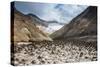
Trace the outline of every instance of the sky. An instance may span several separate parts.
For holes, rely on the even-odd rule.
[[[16,9],[20,11],[25,14],[31,13],[36,15],[40,18],[47,21],[53,21],[53,20],[57,21],[61,23],[67,23],[71,20],[76,16],[86,9],[88,6],[84,5],[77,5],[65,4],[61,4],[47,3],[32,2],[15,2],[15,5]]]
[[[60,4],[50,3],[46,3],[32,2],[22,2],[16,1],[15,4],[16,9],[21,12],[25,14],[29,14],[30,13],[34,14],[40,18],[47,21],[56,21],[60,23],[67,24],[75,17],[86,9],[88,6],[84,5],[79,5],[65,4]],[[53,32],[60,29],[60,28],[64,26],[65,25],[55,24],[49,24],[48,28],[46,30],[52,33]]]

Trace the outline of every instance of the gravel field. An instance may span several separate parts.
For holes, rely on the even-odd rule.
[[[79,62],[93,61],[97,61],[97,43],[96,41],[88,42],[76,40],[56,40],[54,41],[39,41],[35,42],[35,41],[30,43],[26,42],[19,43],[13,44],[12,43],[11,56],[11,64],[14,65],[30,65],[37,64],[35,65],[42,64],[59,64],[64,63]]]

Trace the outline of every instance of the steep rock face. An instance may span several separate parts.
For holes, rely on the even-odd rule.
[[[36,27],[36,24],[33,23],[36,21],[31,20],[33,19],[29,17],[31,16],[25,15],[15,9],[14,10],[14,22],[12,23],[14,28],[13,29],[12,35],[13,33],[12,37],[12,41],[31,41],[29,40],[33,41],[37,41],[40,40],[38,41],[45,40],[51,40],[51,38],[47,37],[49,36],[42,31],[38,29],[40,28]]]
[[[73,19],[72,20],[69,24],[67,24],[60,29],[61,30],[55,31],[52,35],[51,33],[51,38],[56,39],[67,38],[80,36],[78,37],[82,36],[95,35],[97,35],[97,7],[93,6],[89,6],[88,8],[76,17]]]

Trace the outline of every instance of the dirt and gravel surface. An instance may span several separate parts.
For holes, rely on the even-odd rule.
[[[12,50],[11,55],[11,64],[14,65],[26,65],[41,64],[59,64],[63,63],[78,62],[94,61],[98,60],[97,59],[97,42],[95,41],[89,42],[77,40],[73,39],[75,40],[63,40],[47,41],[40,41],[34,42],[36,41],[32,42],[28,43],[29,42],[22,42],[14,44],[12,44],[13,46],[11,52]]]

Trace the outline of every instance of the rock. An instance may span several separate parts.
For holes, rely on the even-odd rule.
[[[42,42],[44,41],[39,42],[35,42],[31,44],[33,45],[27,44],[27,46],[25,45],[23,43],[23,46],[21,45],[17,45],[13,48],[21,47],[19,48],[22,48],[22,51],[18,52],[19,50],[16,49],[17,52],[14,52],[12,53],[12,63],[15,65],[24,65],[29,64],[27,65],[34,64],[53,64],[66,63],[75,62],[86,61],[84,62],[89,61],[96,61],[97,59],[97,50],[92,46],[90,46],[88,44],[89,43],[82,43],[81,41],[81,43],[77,40],[77,44],[75,40],[74,43],[72,40],[68,41],[64,40],[65,41],[57,40],[55,41],[51,41],[53,42],[48,41]],[[37,47],[36,50],[34,46],[43,46],[40,48],[41,47]],[[84,45],[88,45],[88,46],[87,47],[83,47],[83,45]],[[78,43],[81,44],[82,44],[82,47],[81,45],[77,45]],[[54,51],[52,48],[56,47]],[[62,46],[64,47],[62,49],[61,45]],[[27,47],[27,51],[25,50],[26,48]],[[30,49],[34,49],[35,50],[30,50]],[[24,45],[26,47],[23,47]],[[89,48],[89,49],[86,48],[90,47]],[[80,48],[81,50],[81,51],[79,50]],[[13,60],[13,59],[17,59],[15,60]],[[59,45],[54,45],[57,44]],[[45,48],[47,47],[48,49]],[[88,50],[90,49],[91,51]],[[92,53],[94,54],[89,54]],[[20,62],[21,59],[21,64]],[[13,56],[14,54],[14,58]],[[62,41],[62,44],[61,43]]]

